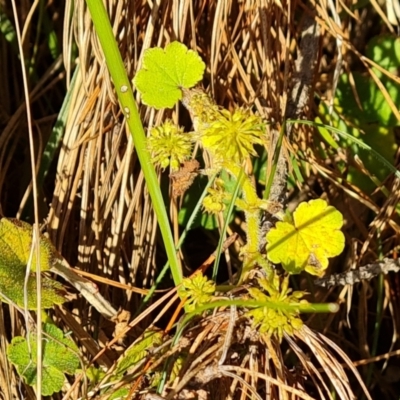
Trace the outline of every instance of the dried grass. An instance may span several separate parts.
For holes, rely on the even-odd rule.
[[[66,1],[63,31],[63,65],[67,89],[71,97],[59,154],[52,198],[42,203],[43,216],[47,214],[47,231],[56,247],[71,264],[87,273],[139,288],[149,288],[158,274],[163,257],[157,254],[157,225],[132,142],[123,120],[85,2]],[[361,11],[353,10],[353,20],[332,18],[326,1],[311,1],[308,7],[299,1],[245,0],[241,2],[221,1],[123,1],[106,2],[128,73],[131,78],[140,67],[145,49],[178,40],[200,53],[207,66],[204,84],[218,104],[231,108],[235,105],[251,105],[270,122],[272,130],[283,121],[293,88],[298,83],[295,63],[302,38],[304,20],[311,17],[318,23],[322,38],[318,45],[320,74],[312,76],[313,84],[325,99],[332,98],[334,91],[334,74],[340,72],[340,62],[348,71],[356,57],[376,82],[396,115],[400,117],[396,106],[372,69],[377,66],[361,54],[362,44],[353,42],[352,32],[361,31],[366,18]],[[239,315],[232,325],[232,310],[216,310],[214,314],[200,319],[185,331],[179,342],[166,352],[159,349],[152,353],[151,369],[182,353],[188,354],[178,376],[165,390],[165,399],[200,397],[205,389],[211,399],[240,399],[251,398],[286,399],[333,398],[332,385],[340,399],[357,399],[363,384],[345,351],[354,359],[370,357],[367,323],[369,319],[365,294],[360,294],[356,311],[358,315],[357,340],[350,345],[346,328],[346,311],[330,318],[325,326],[315,319],[309,324],[325,328],[324,333],[336,339],[337,344],[306,326],[293,337],[285,336],[283,343],[259,334]],[[297,127],[288,149],[295,154],[301,150],[309,163],[304,173],[306,181],[300,193],[293,192],[294,202],[300,197],[311,193],[317,184],[326,197],[345,212],[347,219],[346,233],[354,245],[343,264],[354,267],[376,258],[379,252],[387,254],[398,246],[399,229],[392,212],[400,197],[396,181],[387,181],[391,194],[384,202],[341,180],[338,159],[347,160],[348,155],[342,152],[330,160],[322,160],[316,151],[311,127]],[[2,90],[0,94],[0,210],[8,215],[21,211],[29,179],[19,179],[26,167],[26,138],[25,107],[18,79],[8,80],[16,68],[17,57],[1,42],[2,56],[0,79]],[[113,339],[113,327],[80,299],[68,303],[53,314],[57,324],[72,333],[80,345],[85,362],[91,361],[111,372],[113,363],[147,326],[154,324],[175,304],[166,295],[120,330]],[[11,308],[0,308],[0,386],[4,400],[21,398],[20,384],[26,398],[35,399],[34,391],[22,383],[6,359],[6,347],[10,338],[26,331],[23,319]],[[37,152],[47,140],[55,117],[54,112],[47,114],[47,102],[58,95],[51,92],[63,76],[59,74],[61,60],[56,60],[30,90],[32,102],[36,110]],[[140,306],[142,294],[100,283],[100,290],[113,304],[134,312]],[[143,106],[138,98],[139,110],[146,128],[150,128],[168,117],[187,124],[181,109],[156,111]],[[103,398],[96,391],[101,385],[89,392],[82,376],[78,376],[64,392],[64,398]],[[141,389],[141,398],[152,398],[142,390],[146,380],[140,363],[119,385],[131,385],[133,398],[140,398],[135,388]],[[383,310],[390,310],[394,326],[399,326],[399,312],[391,297],[398,287],[394,281],[386,280]],[[337,292],[315,292],[315,300],[321,301],[327,298],[348,303],[348,313],[354,311],[351,291]],[[312,102],[305,102],[300,110],[303,118],[311,119],[314,112]],[[23,22],[31,3],[21,1],[20,9]],[[335,44],[342,44],[342,62],[335,53]],[[375,214],[373,222],[366,226],[366,211]],[[78,64],[76,69],[73,58],[75,43],[78,50]],[[390,30],[390,25],[374,1],[374,5]],[[171,211],[175,233],[179,227]],[[380,250],[376,239],[380,235],[383,240]],[[20,182],[19,193],[15,194],[15,182]],[[219,363],[224,353],[225,363]]]

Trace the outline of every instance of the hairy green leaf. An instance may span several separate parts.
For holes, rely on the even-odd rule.
[[[25,305],[24,292],[27,296],[27,308],[33,310],[37,309],[37,295],[36,276],[35,272],[36,266],[36,256],[35,252],[32,254],[30,271],[26,271],[27,266],[30,256],[33,234],[32,227],[25,222],[14,219],[4,218],[0,220],[0,298],[6,302],[13,302],[22,309]],[[41,298],[41,308],[49,308],[56,304],[62,304],[65,300],[65,290],[61,284],[45,276],[42,277]],[[40,237],[40,270],[45,271],[49,270],[55,262],[59,256],[49,240],[44,237]]]
[[[328,258],[338,255],[343,251],[344,245],[344,236],[340,229],[343,224],[343,218],[341,213],[321,199],[301,203],[297,208],[293,214],[293,222],[286,221],[277,223],[275,228],[272,228],[267,235],[267,256],[270,261],[274,263],[282,263],[282,266],[291,274],[299,273],[304,270],[313,275],[321,275],[328,266]]]
[[[42,394],[47,396],[52,394],[61,390],[65,379],[64,373],[70,374],[74,374],[79,365],[78,349],[74,342],[69,338],[65,337],[62,331],[52,324],[46,323],[43,327],[44,338],[43,345]],[[37,381],[37,337],[35,333],[31,333],[28,337],[28,341],[22,337],[15,337],[7,348],[7,356],[11,363],[15,365],[18,372],[30,386],[34,386]]]
[[[198,54],[192,50],[188,50],[186,46],[178,42],[174,42],[167,45],[165,49],[159,48],[153,48],[146,50],[143,62],[143,67],[135,76],[134,83],[142,96],[143,103],[158,109],[163,108],[172,108],[178,100],[182,98],[181,88],[187,89],[192,87],[201,80],[205,69],[205,65]]]
[[[143,333],[143,338],[136,343],[128,349],[118,363],[116,371],[116,375],[122,374],[129,368],[134,365],[147,356],[149,350],[153,347],[158,346],[162,343],[162,339],[163,335],[161,331],[158,331],[149,329]]]

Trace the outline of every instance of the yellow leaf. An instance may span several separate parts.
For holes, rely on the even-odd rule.
[[[0,223],[0,300],[7,302],[12,302],[22,308],[25,306],[25,292],[27,299],[27,308],[31,310],[37,310],[36,264],[36,257],[34,253],[30,258],[33,233],[32,226],[25,222],[14,219],[1,218]],[[55,304],[62,304],[65,300],[65,289],[59,282],[55,281],[48,277],[42,276],[41,299],[41,309],[50,308]],[[52,267],[58,257],[60,257],[48,239],[44,237],[40,237],[39,243],[40,249],[40,271],[48,271]],[[31,257],[31,267],[30,271],[26,271],[28,262]]]
[[[284,268],[290,273],[299,273],[304,270],[311,274],[321,276],[328,265],[328,258],[339,255],[343,251],[345,239],[343,234],[340,230],[343,224],[343,218],[341,213],[332,206],[328,206],[325,200],[319,199],[301,203],[293,214],[293,223],[287,222],[278,222],[275,228],[272,228],[267,235],[267,255],[269,260],[276,264],[281,263]]]
[[[32,247],[32,239],[33,233],[32,226],[26,222],[11,218],[2,218],[0,221],[0,246],[1,262],[4,264],[12,265],[16,263],[26,266],[30,258]],[[50,240],[43,236],[40,236],[40,250],[41,260],[40,271],[49,271],[58,256],[56,251],[50,241]],[[31,271],[36,273],[36,258],[34,255],[31,259]]]

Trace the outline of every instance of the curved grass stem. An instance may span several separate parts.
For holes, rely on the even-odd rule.
[[[122,109],[126,118],[126,122],[131,133],[136,150],[159,225],[175,285],[178,285],[182,279],[182,271],[177,256],[169,221],[159,185],[156,173],[149,154],[146,147],[146,138],[140,116],[137,109],[129,79],[113,33],[109,18],[103,3],[101,0],[87,0],[86,2],[90,11],[95,29],[98,36],[113,83]]]

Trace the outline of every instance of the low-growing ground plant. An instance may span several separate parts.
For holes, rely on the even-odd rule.
[[[142,69],[136,75],[134,85],[142,95],[144,104],[156,107],[173,107],[179,99],[189,111],[195,131],[187,133],[169,120],[151,130],[146,145],[156,166],[162,169],[169,168],[175,184],[174,199],[183,195],[194,179],[195,171],[184,171],[192,156],[194,147],[199,144],[204,153],[198,164],[205,164],[204,173],[209,176],[216,175],[215,185],[209,187],[202,202],[203,212],[226,215],[225,210],[235,208],[245,213],[247,243],[239,249],[242,266],[228,286],[220,287],[204,276],[205,268],[176,284],[185,315],[178,325],[170,348],[168,336],[146,331],[143,337],[120,358],[114,372],[105,374],[90,372],[89,376],[94,387],[113,398],[133,396],[137,385],[123,385],[122,375],[128,372],[139,380],[147,379],[152,388],[169,399],[187,387],[188,377],[194,377],[193,393],[210,383],[210,393],[214,393],[213,380],[236,375],[240,382],[248,382],[240,389],[254,396],[265,396],[265,383],[271,383],[278,391],[301,394],[304,389],[299,383],[292,387],[278,380],[279,373],[267,376],[250,366],[247,352],[248,346],[254,346],[254,357],[263,363],[267,362],[260,351],[278,351],[280,342],[285,338],[292,347],[299,337],[313,349],[318,345],[311,340],[300,316],[301,312],[334,311],[338,308],[333,304],[312,304],[305,299],[306,293],[289,288],[289,275],[304,272],[321,277],[327,267],[329,258],[339,255],[344,247],[344,236],[340,229],[343,223],[342,215],[324,200],[318,199],[300,203],[294,212],[290,213],[278,202],[270,201],[268,192],[263,198],[258,196],[253,178],[245,167],[257,155],[255,145],[268,147],[270,138],[266,121],[246,108],[227,110],[220,107],[203,91],[194,85],[201,81],[204,65],[199,56],[181,43],[173,42],[164,49],[158,48],[147,50]],[[9,288],[24,287],[24,265],[29,264],[30,232],[27,224],[2,219],[2,257],[10,256],[2,261],[4,277],[2,293],[6,299],[20,307],[24,306],[23,299],[15,297]],[[44,350],[43,394],[48,395],[60,390],[63,384],[63,372],[73,373],[72,360],[58,372],[52,372],[52,364],[60,366],[64,360],[63,352],[49,354],[49,345]],[[8,355],[28,384],[35,385],[35,362],[29,363],[29,351],[24,338],[15,338],[10,345]],[[226,326],[206,341],[208,349],[190,350],[195,332],[217,314],[219,327]],[[40,249],[48,253],[41,271],[53,269],[59,260],[50,243],[44,239]],[[50,280],[53,302],[46,304],[47,289],[42,289],[43,299],[42,308],[47,308],[60,301],[56,282]],[[220,176],[222,172],[228,174],[236,186],[234,193],[228,190]],[[327,346],[321,346],[319,362],[323,365],[332,356]],[[28,290],[27,309],[35,308],[36,292]],[[346,384],[332,379],[332,384],[340,394],[349,390]],[[10,284],[11,272],[21,269],[21,277]],[[122,380],[118,389],[107,389],[107,382]],[[242,375],[244,371],[257,375],[256,381],[251,382]],[[267,233],[260,228],[267,219],[273,223]],[[192,356],[203,357],[203,351],[208,362],[193,362]],[[60,337],[69,352],[73,358],[77,348],[68,349],[67,341]],[[282,364],[271,357],[274,368],[282,368]],[[12,246],[13,239],[21,243],[21,249]],[[147,360],[144,371],[137,370]],[[28,277],[28,285],[36,281]],[[149,359],[145,351],[154,353]]]

